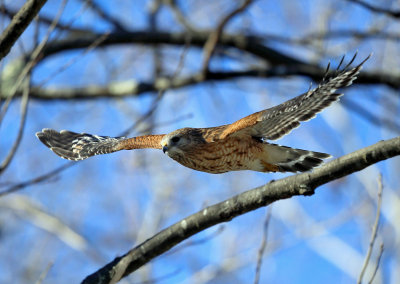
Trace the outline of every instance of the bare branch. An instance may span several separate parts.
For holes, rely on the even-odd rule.
[[[278,200],[289,198],[298,195],[312,195],[317,187],[363,169],[380,161],[385,160],[400,154],[400,137],[382,141],[370,146],[329,162],[309,173],[295,175],[269,183],[265,185],[242,193],[222,202],[206,208],[184,219],[153,236],[124,255],[115,259],[105,266],[85,279],[82,283],[110,283],[111,279],[116,280],[128,275],[156,257],[165,252],[184,240],[197,233],[217,224],[229,221],[236,217],[261,207],[266,206]]]
[[[76,250],[96,253],[92,249],[87,239],[86,239],[67,224],[55,216],[48,212],[42,206],[26,196],[20,195],[15,195],[11,198],[0,200],[0,208],[6,208],[11,210],[20,217],[30,222],[34,225],[45,230],[54,235],[66,244]]]
[[[297,75],[307,76],[318,82],[324,73],[325,69],[314,64],[304,62],[262,44],[260,39],[241,35],[223,34],[218,42],[222,45],[237,48],[259,57],[269,62],[272,66],[265,68],[252,69],[236,71],[220,71],[208,72],[206,80],[227,80],[239,77],[267,77]],[[158,78],[151,82],[141,82],[134,80],[117,83],[104,87],[92,87],[72,89],[63,89],[57,88],[57,90],[32,88],[31,98],[46,99],[68,99],[102,97],[115,97],[132,96],[148,92],[156,92],[166,88],[173,89],[204,82],[204,77],[201,72],[186,77],[176,78],[172,80],[164,78]],[[124,43],[158,44],[159,43],[179,45],[187,45],[188,38],[190,38],[190,46],[200,47],[204,45],[208,38],[206,33],[198,33],[194,34],[184,33],[144,32],[121,33],[110,33],[105,40],[100,42],[98,46],[105,46]],[[88,34],[80,39],[69,39],[50,43],[43,49],[43,58],[58,52],[79,48],[88,48],[105,35],[99,34]],[[400,75],[381,72],[364,72],[358,77],[357,84],[384,84],[395,89],[400,89]],[[0,97],[5,98],[6,94],[1,92]]]
[[[12,146],[11,147],[9,152],[3,161],[0,165],[0,174],[8,167],[14,156],[20,144],[22,137],[24,131],[27,113],[28,107],[29,97],[31,78],[30,74],[27,74],[26,78],[24,83],[23,92],[21,103],[21,117],[19,126],[17,136]]]
[[[377,29],[373,29],[366,31],[346,29],[336,29],[338,30],[333,30],[318,32],[313,32],[306,34],[301,35],[298,37],[290,37],[277,34],[264,34],[263,37],[268,40],[293,45],[307,45],[311,44],[316,41],[331,39],[350,38],[362,40],[381,40],[400,41],[400,33],[388,32],[384,30]]]
[[[193,240],[188,240],[179,246],[177,246],[173,248],[164,254],[164,256],[176,253],[181,250],[185,248],[191,247],[204,244],[205,243],[209,242],[213,239],[215,238],[222,233],[225,229],[224,225],[220,225],[216,230],[216,231],[212,233],[201,239]]]
[[[137,120],[127,129],[121,133],[121,136],[126,136],[130,134],[132,130],[133,130],[138,127],[138,125],[147,119],[152,117],[152,116],[158,107],[161,100],[164,96],[166,91],[167,91],[167,88],[161,88],[158,92],[158,93],[157,97],[153,100],[152,104],[148,111],[144,114]],[[183,67],[183,65],[188,48],[185,48],[181,54],[180,57],[178,64],[174,73],[171,79],[172,80],[174,80],[180,73]],[[147,132],[151,129],[146,129]]]
[[[49,27],[45,36],[41,43],[36,47],[29,61],[22,71],[18,78],[16,83],[11,90],[11,93],[3,107],[0,114],[0,123],[1,123],[11,100],[18,90],[20,86],[25,82],[21,104],[21,120],[18,132],[17,137],[4,161],[0,165],[0,174],[8,167],[14,156],[21,141],[25,124],[28,107],[29,96],[30,92],[30,73],[40,53],[47,42],[49,37],[51,33],[54,29],[64,9],[67,0],[64,1],[59,11],[54,20],[52,25]]]
[[[110,23],[116,28],[116,30],[122,31],[126,31],[126,29],[122,23],[116,18],[107,13],[95,0],[85,0],[84,2],[101,18]]]
[[[261,268],[263,256],[266,248],[267,242],[267,237],[270,219],[271,217],[271,206],[270,206],[267,211],[267,213],[264,224],[263,237],[261,245],[258,252],[257,262],[256,271],[255,277],[254,284],[258,284],[259,282],[261,272]]]
[[[34,18],[39,12],[42,7],[48,0],[28,0],[14,17],[9,25],[0,37],[0,61],[8,54],[12,47]]]
[[[196,32],[197,30],[192,24],[190,21],[188,21],[181,11],[176,3],[176,0],[164,0],[163,3],[164,4],[169,6],[178,22],[190,32]]]
[[[393,133],[400,134],[400,124],[396,121],[396,117],[392,120],[387,118],[382,118],[377,115],[374,110],[375,109],[370,109],[370,110],[365,107],[364,107],[359,103],[357,103],[345,97],[345,98],[341,100],[341,102],[346,108],[355,113],[359,115],[364,119],[370,123],[379,127],[381,127],[389,130],[393,132]]]
[[[296,66],[278,67],[274,67],[262,69],[253,69],[241,71],[222,71],[208,72],[207,79],[203,81],[201,73],[196,73],[185,77],[171,78],[160,77],[151,82],[138,81],[134,79],[111,83],[107,86],[93,86],[78,88],[42,88],[32,87],[29,98],[43,100],[63,99],[68,100],[74,99],[113,98],[119,98],[137,96],[150,92],[158,92],[166,89],[173,90],[206,82],[230,80],[243,77],[268,78],[297,75],[309,77],[317,83],[322,79],[326,69],[314,65],[304,66],[294,65]],[[400,75],[392,74],[381,72],[368,72],[364,71],[359,75],[355,84],[382,84],[387,85],[395,89],[400,89]],[[6,93],[0,93],[0,99],[8,97]],[[14,96],[22,96],[20,92]]]
[[[32,185],[33,185],[44,182],[50,179],[66,169],[74,165],[77,165],[77,163],[69,162],[51,171],[39,176],[29,180],[16,184],[12,185],[8,188],[5,190],[0,192],[0,197],[1,197],[8,194],[16,192]]]
[[[363,7],[373,12],[378,13],[382,13],[386,15],[390,16],[394,18],[400,18],[400,10],[393,10],[377,7],[379,6],[375,6],[361,0],[349,0],[347,1],[352,2],[358,4]]]
[[[252,0],[245,0],[239,7],[235,9],[231,12],[224,18],[221,21],[218,25],[216,29],[211,33],[206,42],[204,46],[204,54],[202,68],[202,73],[205,78],[209,69],[209,65],[211,58],[215,51],[218,42],[225,27],[228,23],[231,20],[237,15],[245,10],[252,2]]]
[[[40,275],[38,280],[37,280],[35,284],[42,284],[45,279],[47,276],[50,270],[53,267],[54,263],[55,262],[50,262]]]
[[[10,103],[14,96],[18,94],[19,87],[25,79],[26,76],[31,72],[32,68],[36,65],[38,58],[43,50],[51,34],[55,28],[56,24],[60,18],[65,7],[67,0],[63,0],[61,4],[58,12],[53,21],[52,25],[48,28],[45,36],[42,40],[38,46],[36,46],[31,55],[29,60],[22,70],[12,87],[10,91],[6,93],[6,101],[3,105],[0,111],[0,123],[1,123]]]
[[[87,29],[71,27],[70,24],[62,23],[63,22],[59,22],[57,23],[56,24],[56,28],[60,30],[65,31],[83,34],[91,33],[92,31]],[[11,8],[9,8],[5,6],[1,6],[0,9],[0,13],[4,14],[10,18],[12,18],[16,15],[18,11],[16,11]],[[53,21],[53,19],[45,16],[46,15],[38,15],[38,22],[42,24],[48,25],[52,25]]]
[[[309,64],[293,57],[285,54],[262,43],[260,38],[248,36],[229,34],[222,34],[219,40],[220,45],[236,48],[265,60],[274,66],[265,70],[252,70],[225,72],[209,72],[207,75],[207,80],[217,80],[228,79],[238,77],[262,77],[266,76],[270,73],[275,73],[275,76],[296,75],[303,75],[308,76],[315,80],[320,80],[325,69],[313,64]],[[141,32],[111,33],[106,40],[102,42],[99,46],[105,46],[124,43],[132,43],[151,44],[158,43],[176,45],[185,45],[189,37],[191,46],[202,47],[208,39],[208,32],[197,33],[193,34],[187,33],[176,33],[156,32],[152,33],[147,31]],[[52,54],[62,51],[79,48],[84,48],[88,46],[99,37],[97,34],[89,34],[83,38],[73,40],[69,39],[61,41],[54,42],[47,45],[43,52],[43,58]],[[357,82],[359,83],[372,84],[376,83],[385,84],[395,89],[400,88],[400,83],[399,76],[382,72],[369,72],[367,75],[361,74]],[[193,75],[189,78],[180,79],[180,81],[191,83],[202,82],[204,78],[201,73]],[[142,89],[146,92],[155,90],[148,84],[138,85],[138,89]],[[172,83],[170,87],[175,88]],[[186,84],[181,85],[186,87]]]
[[[379,267],[382,255],[383,255],[384,248],[384,244],[382,243],[381,242],[380,249],[377,259],[374,271],[369,282],[367,283],[372,284],[373,281],[375,277]]]
[[[41,86],[45,84],[52,79],[57,75],[61,73],[76,62],[82,59],[82,57],[94,49],[103,41],[107,38],[109,34],[108,33],[104,33],[103,35],[98,38],[90,45],[85,49],[77,55],[72,58],[62,65],[60,67],[50,74],[45,79],[41,80],[38,84],[38,86]]]
[[[369,243],[369,247],[365,258],[363,266],[358,279],[357,284],[361,284],[371,256],[374,244],[376,239],[379,223],[381,210],[382,196],[383,187],[382,180],[382,176],[380,173],[378,180],[378,193],[377,210],[374,224],[372,229],[371,238]]]
[[[107,39],[99,46],[106,46],[124,44],[160,44],[179,45],[181,46],[186,45],[189,37],[191,46],[201,48],[206,44],[210,34],[214,31],[206,31],[193,33],[187,32],[153,32],[146,30],[141,31],[127,32],[112,32]],[[222,46],[226,46],[236,48],[263,59],[274,65],[300,65],[306,63],[291,56],[289,56],[273,48],[269,47],[263,43],[264,38],[253,36],[248,36],[240,34],[236,34],[222,33],[218,42]],[[80,37],[75,37],[56,41],[48,44],[43,51],[43,58],[57,53],[75,49],[85,48],[102,35],[94,32]]]

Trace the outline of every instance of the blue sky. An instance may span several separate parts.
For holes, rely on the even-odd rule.
[[[0,282],[36,280],[48,265],[52,265],[43,283],[75,283],[162,229],[207,206],[287,175],[246,172],[235,172],[218,175],[197,172],[179,165],[158,150],[139,150],[95,157],[82,161],[48,181],[1,198]],[[383,176],[382,218],[372,262],[376,259],[379,244],[383,241],[385,248],[376,283],[396,283],[400,282],[399,263],[399,158],[394,158],[370,167],[365,170],[321,187],[310,197],[297,197],[272,204],[267,248],[263,258],[260,283],[354,283],[358,277],[367,249],[376,210],[379,171]],[[161,278],[160,283],[246,283],[253,282],[267,208],[261,208],[198,234],[174,248],[171,252],[157,258],[131,276],[132,283]],[[207,127],[230,123],[252,113],[278,104],[308,90],[310,78],[292,76],[285,78],[242,78],[228,81],[212,82],[167,91],[153,117],[141,125],[131,135],[138,135],[153,123],[153,133],[167,133],[181,127]],[[40,175],[66,163],[43,146],[33,134],[43,128],[68,129],[73,131],[115,136],[129,127],[149,109],[156,94],[149,93],[136,97],[118,99],[30,101],[26,127],[21,145],[11,165],[0,178],[0,184],[21,182]],[[388,31],[394,31],[399,25],[345,1],[310,1],[299,3],[291,1],[257,1],[242,15],[234,19],[226,29],[233,33],[271,34],[298,39],[312,32],[347,28],[361,30],[380,24]],[[76,50],[60,53],[45,59],[34,69],[33,83],[38,84],[71,59],[78,58],[75,63],[46,82],[44,88],[82,87],[132,79],[149,80],[153,78],[152,55],[148,48],[136,45],[120,46],[94,50],[83,56]],[[337,103],[277,142],[283,145],[329,153],[335,158],[399,134],[370,123],[341,104]],[[399,71],[392,61],[399,59],[398,42],[374,41],[365,42],[344,38],[326,41],[315,47],[291,45],[272,41],[266,43],[300,59],[326,65],[330,60],[335,67],[344,53],[350,58],[358,50],[357,63],[373,51],[374,55],[365,65],[365,70]],[[396,92],[385,87],[357,85],[344,90],[346,100],[353,101],[383,118],[399,112],[398,98],[392,95]],[[233,1],[224,0],[206,3],[197,1],[177,1],[194,26],[202,29],[215,27],[219,19],[233,8]],[[103,8],[133,30],[148,29],[147,14],[151,1],[97,1]],[[67,22],[76,17],[73,26],[90,28],[98,32],[108,32],[111,26],[88,9],[81,12],[82,1],[69,1],[60,20]],[[20,101],[15,99],[0,126],[0,160],[4,158],[16,135],[20,114]],[[265,64],[257,58],[229,50],[231,57],[213,58],[211,68],[233,70],[247,67],[248,62],[257,65]],[[193,48],[187,52],[181,74],[193,73],[200,68],[202,57],[201,49]],[[159,16],[159,29],[172,32],[184,30],[167,7],[163,7]],[[167,71],[176,70],[183,47],[163,47],[163,57]],[[60,1],[49,1],[42,10],[42,14],[53,18],[60,5]],[[34,28],[30,27],[21,39],[26,50],[31,48]],[[22,53],[16,46],[1,66],[2,70]],[[6,5],[18,6],[24,1],[5,1]],[[44,26],[41,30],[42,37],[46,31]],[[366,279],[370,276],[371,270],[367,270]]]

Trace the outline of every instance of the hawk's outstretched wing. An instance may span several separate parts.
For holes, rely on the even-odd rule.
[[[343,63],[344,56],[338,67],[336,75],[328,79],[324,78],[317,88],[313,89],[282,104],[250,115],[239,120],[227,126],[220,132],[219,139],[223,139],[228,136],[233,135],[241,135],[246,134],[254,137],[258,137],[270,140],[275,140],[287,134],[292,130],[300,125],[300,121],[306,121],[312,118],[321,111],[339,98],[343,94],[335,93],[337,89],[351,85],[356,78],[364,63],[371,55],[369,56],[357,66],[353,68],[349,68],[357,55],[356,53],[352,59],[343,70],[339,71],[340,65]],[[327,72],[330,69],[328,64]]]
[[[93,135],[85,133],[77,133],[65,130],[60,132],[50,129],[45,128],[41,132],[37,132],[36,135],[43,144],[44,144],[60,157],[71,160],[82,160],[95,155],[110,153],[122,150],[149,148],[161,149],[160,141],[165,135],[148,135],[130,138],[119,137],[113,138],[113,137]]]

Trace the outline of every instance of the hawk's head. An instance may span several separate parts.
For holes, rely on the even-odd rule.
[[[206,143],[204,139],[200,130],[195,128],[183,128],[174,131],[164,136],[160,143],[162,147],[163,152],[167,154],[171,158],[175,159],[188,154],[191,152],[196,150],[196,146]]]

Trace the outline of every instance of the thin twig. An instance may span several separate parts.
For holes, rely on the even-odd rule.
[[[103,42],[106,40],[109,35],[109,33],[103,33],[105,34],[99,36],[94,42],[81,52],[66,62],[58,68],[48,76],[38,83],[37,86],[39,88],[55,77],[57,75],[61,73],[78,61],[82,59],[82,57],[97,47]]]
[[[225,227],[222,225],[220,226],[219,226],[217,230],[201,239],[193,240],[189,240],[185,242],[181,245],[174,248],[164,254],[163,256],[166,256],[177,253],[179,251],[185,248],[192,247],[203,244],[209,242],[217,237],[224,231]]]
[[[10,97],[6,100],[5,105],[0,115],[0,122],[2,122],[4,116],[13,97],[22,84],[26,81],[26,85],[24,88],[23,95],[21,103],[21,119],[17,137],[8,154],[0,166],[0,174],[8,167],[11,161],[14,156],[19,145],[21,141],[26,120],[30,90],[30,73],[32,69],[36,63],[41,51],[43,49],[62,14],[64,10],[67,0],[64,0],[55,18],[53,24],[49,28],[44,38],[34,51],[32,55],[30,60],[24,68],[18,78],[16,83],[11,92]]]
[[[0,174],[8,167],[12,160],[19,146],[22,139],[23,133],[24,131],[28,108],[29,96],[30,91],[31,77],[28,73],[25,79],[25,85],[23,89],[23,94],[21,102],[21,116],[17,136],[9,152],[6,157],[0,165]]]
[[[377,40],[383,40],[400,41],[400,34],[396,33],[379,30],[362,31],[358,30],[342,29],[337,30],[332,30],[320,32],[314,32],[297,37],[289,37],[276,34],[265,34],[264,37],[270,41],[275,41],[288,44],[299,45],[307,45],[311,44],[316,41],[329,39],[344,38],[350,38],[368,40],[376,39]]]
[[[42,284],[44,280],[47,276],[51,268],[52,268],[54,264],[55,263],[51,261],[40,275],[38,279],[35,283],[36,284]]]
[[[272,206],[271,206],[269,207],[268,208],[267,213],[264,224],[263,237],[261,245],[258,252],[257,262],[256,271],[254,282],[254,284],[258,284],[259,282],[261,270],[262,261],[264,253],[266,248],[267,242],[268,231],[271,215]]]
[[[41,42],[34,50],[32,53],[29,61],[24,67],[7,96],[7,98],[0,111],[0,124],[8,109],[10,103],[16,94],[27,75],[37,63],[39,57],[46,44],[47,43],[52,32],[55,28],[57,23],[59,20],[66,5],[67,0],[63,0],[63,1],[57,14],[54,19],[53,24],[49,27],[45,36]]]
[[[375,267],[374,271],[369,282],[367,283],[372,284],[373,281],[376,275],[380,264],[381,258],[383,254],[384,249],[384,245],[385,244],[381,243],[380,248],[379,254],[378,254]]]
[[[59,22],[56,24],[56,28],[60,30],[68,32],[81,33],[81,34],[86,33],[90,33],[91,31],[87,29],[71,27],[70,24]],[[18,11],[16,11],[13,9],[5,6],[1,6],[0,9],[0,13],[5,15],[11,19],[16,15]],[[53,19],[44,15],[37,15],[38,19],[38,22],[45,25],[51,25],[53,21]]]
[[[85,0],[85,2],[98,16],[112,24],[118,31],[126,31],[126,29],[122,23],[116,18],[107,13],[104,9],[102,9],[100,5],[95,2],[97,1],[91,0]]]
[[[383,118],[385,117],[380,118],[375,114],[374,109],[369,109],[365,107],[361,106],[364,104],[357,102],[356,102],[350,99],[345,98],[341,100],[341,101],[344,106],[344,107],[357,114],[368,122],[381,128],[385,128],[395,133],[399,134],[400,132],[400,124],[398,123],[396,118],[391,119]]]
[[[180,55],[178,64],[176,69],[172,76],[172,79],[177,78],[180,74],[183,69],[185,61],[186,56],[190,48],[191,44],[191,38],[192,37],[188,36],[185,43],[181,54]]]
[[[19,191],[29,186],[40,183],[44,182],[58,174],[74,165],[78,164],[73,162],[69,162],[65,164],[44,174],[29,180],[10,186],[9,188],[5,190],[0,192],[0,198],[5,195]]]
[[[161,5],[161,1],[159,0],[153,0],[151,4],[149,9],[148,22],[150,32],[157,32],[158,28],[158,25],[157,18],[160,11]],[[153,76],[156,78],[160,77],[160,76],[163,72],[163,67],[162,63],[163,55],[160,48],[159,49],[158,44],[153,44],[151,45],[153,60]]]
[[[153,128],[155,127],[165,126],[177,124],[179,122],[181,122],[185,120],[190,119],[194,116],[193,115],[192,113],[187,113],[170,120],[166,120],[161,122],[155,123],[154,127]],[[148,127],[147,127],[142,130],[142,133],[149,133],[152,128]]]
[[[350,2],[356,3],[373,12],[378,13],[382,13],[395,18],[400,18],[400,10],[392,10],[379,7],[375,6],[361,0],[347,0]]]
[[[144,114],[138,119],[129,127],[127,129],[120,133],[120,136],[124,137],[129,135],[132,131],[138,127],[138,125],[144,121],[152,116],[158,107],[159,103],[163,97],[165,92],[165,90],[161,90],[153,101],[151,106],[145,114]]]
[[[138,282],[130,282],[130,284],[154,284],[162,282],[171,278],[177,275],[181,272],[181,268],[177,268],[170,272],[163,275],[152,278]]]
[[[97,253],[90,248],[88,240],[60,219],[45,210],[42,206],[26,196],[22,195],[16,195],[11,198],[4,200],[0,203],[1,208],[6,208],[11,210],[19,217],[28,221],[37,227],[42,229],[54,235],[70,247],[78,251],[85,252],[90,252]]]
[[[152,103],[152,104],[149,110],[137,120],[136,119],[135,123],[128,128],[119,135],[124,136],[126,136],[134,130],[141,123],[152,116],[156,110],[167,89],[162,87],[159,91],[157,96]],[[190,42],[189,42],[185,44],[185,47],[180,56],[178,64],[176,69],[172,76],[169,80],[172,81],[177,77],[178,77],[184,66],[184,63],[185,57],[188,51],[190,46]]]
[[[198,30],[193,26],[191,22],[186,19],[182,12],[177,5],[175,0],[164,0],[163,3],[169,6],[178,22],[187,30],[192,33],[198,32]]]
[[[231,19],[232,19],[238,14],[244,11],[253,1],[251,0],[245,0],[240,6],[231,12],[224,18],[221,21],[215,30],[210,35],[204,46],[204,51],[202,67],[202,73],[205,78],[207,76],[206,75],[209,69],[209,65],[211,58],[215,51],[218,42],[225,27]]]
[[[371,238],[369,243],[369,247],[366,255],[362,269],[358,279],[357,284],[361,284],[362,283],[362,279],[364,275],[368,265],[372,252],[374,244],[376,239],[379,223],[381,210],[382,196],[383,187],[382,180],[382,176],[383,175],[379,174],[378,181],[378,193],[377,210],[374,224],[372,229]]]

